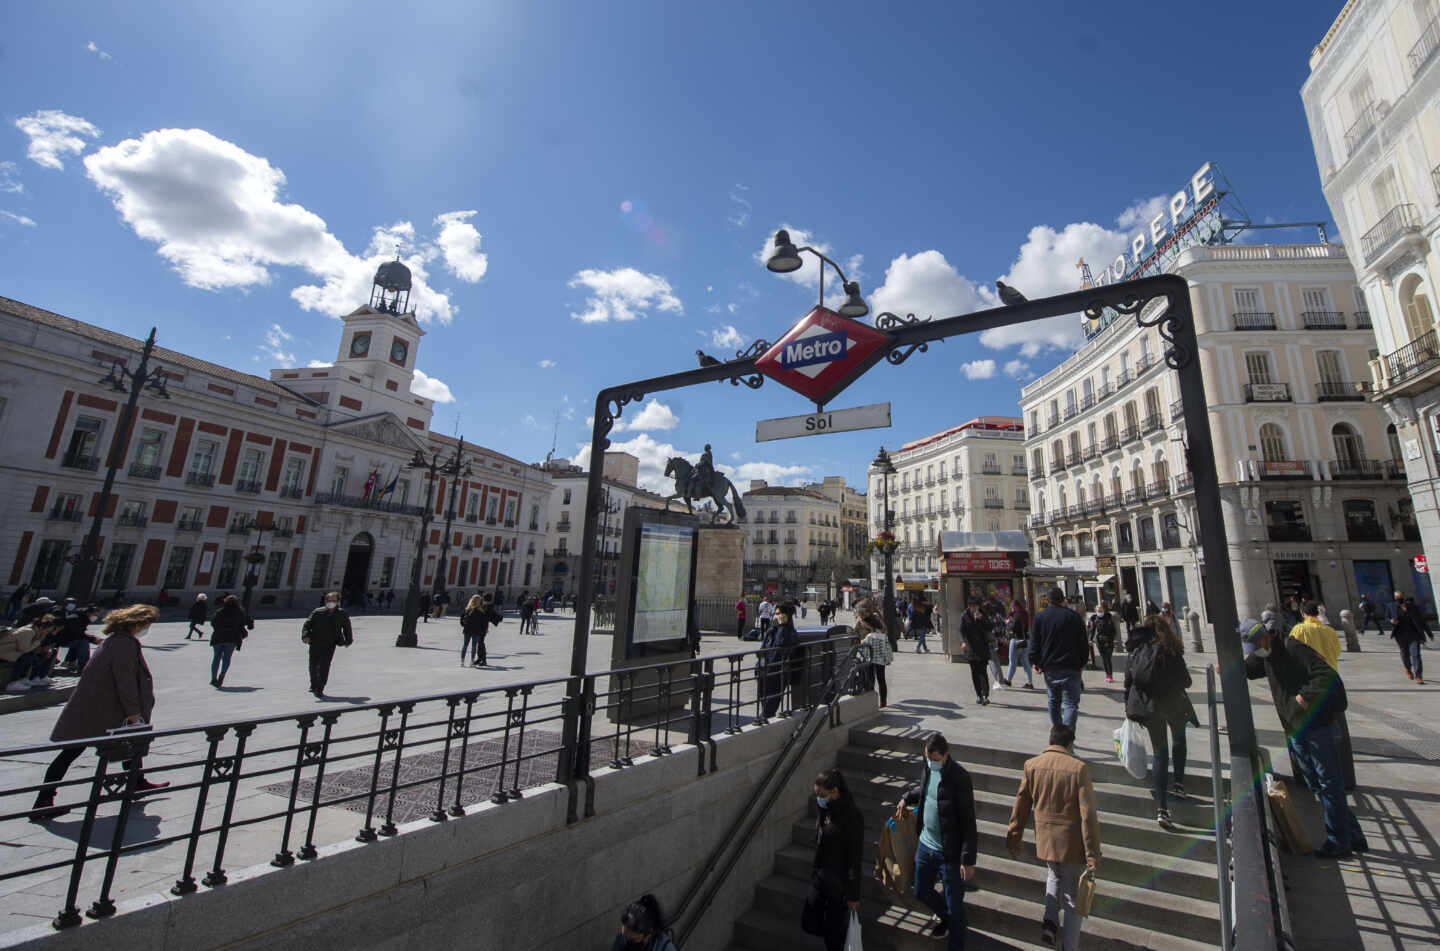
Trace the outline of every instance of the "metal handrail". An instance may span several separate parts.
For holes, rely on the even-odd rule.
[[[1225,824],[1229,812],[1222,792],[1218,710],[1214,667],[1206,665],[1206,678],[1209,724],[1212,784],[1212,797],[1216,843],[1217,876],[1221,924],[1221,951],[1232,951],[1233,939],[1229,845]]]
[[[681,923],[674,927],[679,946],[684,947],[768,813],[776,798],[775,792],[789,783],[819,732],[809,729],[820,706],[812,704],[788,738],[764,777],[754,785],[749,798],[698,872],[694,881],[676,908],[672,921]],[[839,685],[856,673],[861,645],[857,640],[835,668],[822,693],[828,724],[837,725]]]

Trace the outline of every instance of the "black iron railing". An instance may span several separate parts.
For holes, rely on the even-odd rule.
[[[769,720],[802,714],[807,725],[820,705],[868,689],[853,676],[856,638],[843,633],[804,640],[785,657],[762,649],[597,673],[175,729],[115,732],[102,738],[0,749],[6,762],[28,764],[7,774],[12,784],[0,788],[0,823],[38,817],[33,799],[44,792],[63,810],[80,814],[75,850],[58,859],[9,864],[0,873],[7,892],[61,876],[68,882],[54,927],[68,928],[82,922],[81,900],[94,896],[85,915],[98,919],[114,914],[117,876],[127,868],[173,868],[175,896],[225,884],[231,838],[274,842],[272,865],[281,868],[318,857],[317,824],[321,810],[347,810],[356,814],[356,840],[365,843],[397,834],[399,823],[464,816],[471,805],[517,801],[531,787],[557,781],[570,786],[570,820],[578,819],[582,790],[585,815],[594,815],[593,761],[624,769],[645,758],[667,756],[681,742],[699,748],[697,776],[717,769],[717,738]],[[126,836],[142,793],[142,757],[145,781],[168,780],[166,814],[180,817],[177,831]],[[41,775],[46,761],[69,749],[98,754],[89,774],[46,784]],[[574,744],[563,743],[561,726],[567,717],[579,720]],[[92,868],[104,866],[98,882]]]
[[[62,457],[61,463],[62,467],[88,471],[94,471],[98,469],[99,460],[97,456],[76,452],[72,452]]]
[[[187,485],[197,487],[213,487],[215,483],[215,475],[211,473],[205,473],[194,471],[186,473],[185,481]]]
[[[49,520],[78,522],[82,520],[84,514],[83,510],[77,507],[72,507],[66,508],[57,506],[51,509],[48,514]]]
[[[1317,401],[1364,401],[1369,390],[1369,384],[1365,382],[1358,382],[1331,380],[1319,380],[1316,385]]]
[[[1437,345],[1437,332],[1432,329],[1419,336],[1403,347],[1385,356],[1384,359],[1390,386],[1397,385],[1410,377],[1417,375],[1434,366],[1440,361],[1440,345]]]
[[[1357,330],[1364,330],[1373,329],[1373,326],[1370,314],[1368,310],[1357,310],[1355,314]]]
[[[182,519],[177,522],[177,531],[192,532],[198,532],[203,530],[205,526],[203,520],[198,518],[192,519]]]
[[[1370,101],[1358,110],[1356,117],[1346,132],[1344,137],[1347,155],[1352,155],[1361,142],[1368,136],[1375,126],[1377,115],[1374,103]]]
[[[1233,316],[1236,330],[1273,330],[1277,328],[1273,312],[1236,312]]]
[[[1407,233],[1419,232],[1419,217],[1414,204],[1403,203],[1393,207],[1368,231],[1363,235],[1361,241],[1362,252],[1367,265]]]
[[[1230,951],[1233,944],[1231,899],[1233,886],[1229,858],[1229,827],[1230,812],[1224,790],[1221,767],[1218,711],[1215,670],[1206,664],[1206,680],[1208,711],[1208,730],[1210,742],[1212,800],[1216,846],[1216,857],[1222,941],[1221,951]]]
[[[1321,311],[1304,311],[1302,315],[1303,327],[1308,330],[1346,330],[1346,323],[1343,312]]]
[[[1280,383],[1266,382],[1264,383],[1248,383],[1244,385],[1244,398],[1246,403],[1261,402],[1289,402],[1292,398],[1289,383]]]
[[[157,465],[147,465],[137,462],[131,464],[128,470],[129,475],[134,478],[150,480],[158,480],[161,476],[161,467]]]
[[[1384,473],[1381,461],[1365,459],[1330,460],[1329,467],[1332,479],[1363,480],[1376,480],[1383,479]]]
[[[424,506],[418,506],[333,493],[316,493],[315,500],[316,505],[331,505],[406,515],[420,516],[424,514]]]
[[[1440,18],[1432,18],[1427,24],[1416,43],[1412,47],[1407,55],[1412,77],[1417,74],[1440,46]]]

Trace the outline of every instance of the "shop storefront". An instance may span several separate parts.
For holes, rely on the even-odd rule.
[[[1007,611],[1012,600],[1020,600],[1033,608],[1033,595],[1025,587],[1024,576],[1030,555],[1022,532],[973,533],[943,532],[940,539],[941,573],[939,580],[939,600],[942,612],[941,633],[942,647],[952,661],[958,661],[961,641],[958,632],[958,621],[970,600],[977,600],[984,604],[999,604]]]

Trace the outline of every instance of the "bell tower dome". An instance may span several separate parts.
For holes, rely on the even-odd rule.
[[[377,311],[393,314],[402,314],[409,313],[409,299],[412,283],[412,277],[409,268],[399,261],[397,256],[397,260],[385,262],[379,266],[373,280],[370,307]]]

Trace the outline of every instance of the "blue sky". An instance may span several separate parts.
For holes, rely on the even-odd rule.
[[[154,324],[164,345],[251,371],[335,359],[340,314],[364,303],[375,264],[397,248],[415,270],[425,336],[417,363],[441,398],[433,425],[529,460],[545,457],[558,419],[558,455],[576,457],[598,387],[693,366],[696,347],[726,358],[756,338],[778,339],[815,301],[812,269],[781,279],[757,259],[774,229],[785,224],[823,245],[859,279],[873,309],[949,316],[985,306],[996,276],[1036,297],[1078,288],[1075,259],[1109,260],[1149,201],[1178,190],[1206,160],[1219,164],[1256,221],[1328,218],[1298,95],[1309,55],[1342,2],[1218,2],[1182,8],[1143,2],[992,4],[366,3],[159,4],[135,1],[121,5],[63,2],[0,5],[0,294],[140,337]],[[735,475],[789,482],[839,473],[858,484],[879,443],[893,446],[979,415],[1015,414],[1018,384],[1062,360],[1078,329],[1072,321],[979,339],[953,339],[897,368],[877,366],[832,406],[893,402],[893,429],[755,444],[754,420],[808,411],[804,399],[771,382],[754,392],[719,384],[662,395],[613,440],[640,455],[650,476],[671,452],[695,453],[706,440]]]

